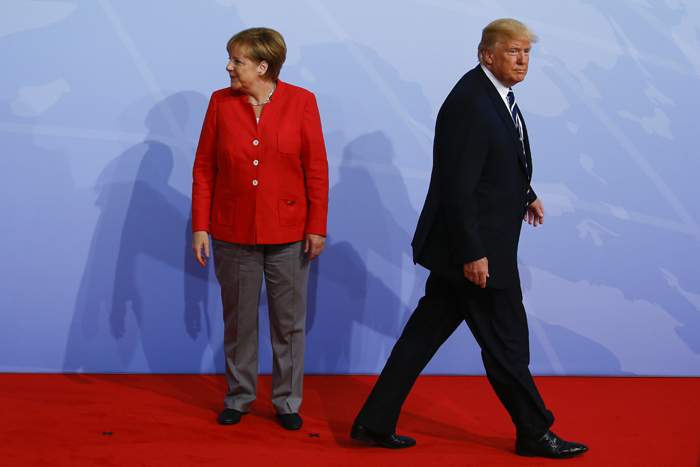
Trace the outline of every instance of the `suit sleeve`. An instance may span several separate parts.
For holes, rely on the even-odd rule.
[[[316,100],[313,94],[310,94],[303,111],[302,130],[302,152],[301,156],[305,179],[308,208],[305,229],[305,233],[326,236],[328,203],[328,164],[320,117]]]
[[[488,153],[488,142],[484,124],[477,111],[465,99],[453,98],[447,101],[438,116],[435,139],[436,149],[440,171],[440,181],[442,205],[442,216],[447,228],[449,247],[455,263],[462,264],[487,256],[479,231],[479,208],[476,198],[476,191]]]
[[[204,120],[196,152],[193,170],[192,199],[192,231],[210,231],[211,210],[216,176],[218,171],[217,160],[217,104],[215,95],[212,95]]]
[[[527,195],[527,199],[526,200],[528,205],[532,204],[537,198],[537,195],[532,187],[530,185],[529,191]]]

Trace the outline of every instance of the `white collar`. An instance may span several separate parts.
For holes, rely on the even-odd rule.
[[[480,66],[494,86],[499,94],[506,105],[508,107],[507,95],[510,90],[510,88],[503,85],[493,74],[489,69],[482,64]]]

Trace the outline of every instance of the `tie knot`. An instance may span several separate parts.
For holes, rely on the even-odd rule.
[[[514,104],[515,100],[514,94],[512,90],[509,90],[507,96],[508,103],[510,108],[512,108]]]

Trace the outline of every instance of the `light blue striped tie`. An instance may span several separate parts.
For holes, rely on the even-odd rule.
[[[512,118],[520,139],[522,151],[525,155],[524,140],[521,122],[518,114],[519,110],[517,105],[515,102],[515,98],[512,89],[509,89],[507,96],[508,104],[511,115]]]

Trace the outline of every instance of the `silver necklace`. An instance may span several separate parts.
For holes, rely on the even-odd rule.
[[[272,89],[269,93],[266,100],[262,102],[255,104],[249,101],[249,104],[254,107],[259,107],[264,105],[270,102],[273,94],[276,89],[276,84],[275,84]]]

